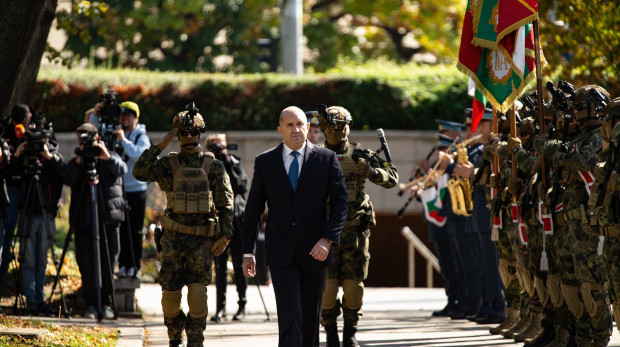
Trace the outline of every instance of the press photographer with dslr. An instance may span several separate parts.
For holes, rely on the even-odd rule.
[[[125,220],[122,176],[128,172],[127,166],[118,153],[109,150],[104,143],[100,141],[97,129],[93,124],[85,123],[77,128],[77,133],[79,146],[76,150],[76,157],[70,160],[66,166],[64,184],[71,187],[70,221],[75,233],[75,246],[76,258],[82,277],[82,291],[87,308],[84,317],[89,318],[95,318],[97,313],[98,295],[96,272],[101,272],[101,303],[103,307],[103,317],[110,319],[114,317],[114,313],[111,307],[113,291],[112,286],[113,272],[119,253],[119,233],[120,223]],[[89,190],[93,184],[98,186],[94,190],[98,198],[97,202],[98,206],[97,215],[93,216]],[[99,246],[99,251],[94,248],[94,228],[98,226]],[[94,216],[98,219],[100,225],[93,225]],[[97,251],[100,255],[100,264],[97,263]]]
[[[228,154],[228,148],[236,149],[236,145],[228,145],[225,134],[212,134],[207,137],[207,149],[215,155],[215,158],[223,162],[227,173],[229,177],[234,196],[234,202],[233,233],[231,241],[225,251],[221,255],[214,257],[214,261],[216,274],[216,288],[217,292],[216,307],[216,314],[211,317],[211,321],[218,322],[226,316],[226,292],[228,273],[228,268],[227,266],[229,254],[232,258],[234,273],[234,279],[239,299],[237,313],[233,316],[233,320],[241,320],[245,318],[245,313],[247,282],[242,269],[243,256],[241,246],[241,237],[246,201],[246,195],[248,188],[248,178],[240,162],[240,158],[234,155]]]
[[[58,209],[58,202],[62,192],[64,169],[64,161],[53,135],[51,124],[47,122],[45,118],[38,117],[32,121],[24,132],[23,137],[24,141],[19,144],[11,160],[11,172],[16,176],[22,177],[21,195],[18,202],[19,210],[19,226],[17,235],[20,239],[20,249],[19,258],[24,292],[27,304],[26,315],[54,315],[53,310],[45,304],[44,299],[45,272],[47,265],[47,252],[53,247],[53,238],[56,231],[55,220]]]

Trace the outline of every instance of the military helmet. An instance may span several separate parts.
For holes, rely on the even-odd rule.
[[[595,85],[587,85],[579,88],[575,91],[575,97],[573,103],[576,111],[575,114],[576,119],[595,118],[597,114],[601,114],[610,102],[610,97],[608,92],[602,87]],[[588,112],[588,105],[592,103],[596,103],[596,109],[590,111],[590,115]]]
[[[620,97],[618,97],[612,100],[608,111],[606,117],[608,119],[612,119],[619,118],[620,116]]]
[[[351,125],[352,118],[348,110],[343,107],[339,106],[335,106],[327,107],[324,105],[320,105],[318,109],[319,115],[319,125],[321,129],[325,129],[327,127],[343,128],[347,125]]]
[[[198,128],[201,132],[205,132],[205,123],[203,118],[193,102],[186,106],[186,111],[179,112],[175,117],[173,121],[173,127],[181,129]]]

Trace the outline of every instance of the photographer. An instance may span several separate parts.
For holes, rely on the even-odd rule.
[[[102,281],[102,293],[103,317],[110,319],[115,316],[110,306],[112,298],[112,272],[115,266],[119,251],[119,230],[120,224],[124,219],[124,201],[122,193],[122,175],[128,172],[127,165],[116,152],[109,151],[104,144],[100,142],[97,130],[94,125],[86,123],[77,128],[79,147],[76,151],[76,157],[70,160],[66,167],[64,184],[71,187],[70,220],[75,231],[75,242],[76,258],[82,277],[82,290],[87,308],[84,317],[89,318],[96,318],[97,292],[95,277],[95,264],[93,244],[93,229],[91,211],[91,203],[89,197],[89,184],[93,184],[98,177],[98,198],[100,229],[100,266]]]
[[[120,104],[120,126],[113,131],[122,147],[123,158],[128,166],[128,172],[122,177],[128,205],[131,212],[130,225],[126,222],[121,224],[120,235],[121,246],[119,258],[119,278],[124,276],[131,277],[137,275],[141,263],[142,253],[142,233],[146,202],[147,183],[135,179],[131,172],[136,161],[145,150],[149,148],[151,144],[146,132],[146,128],[143,124],[139,124],[140,111],[137,103],[126,101]],[[129,247],[133,245],[133,252]]]
[[[230,179],[234,197],[233,235],[230,244],[222,254],[214,258],[216,277],[217,300],[216,301],[216,314],[211,317],[211,321],[218,322],[226,316],[225,308],[226,306],[226,292],[228,273],[227,263],[230,254],[232,258],[234,273],[234,278],[239,298],[238,304],[239,306],[237,313],[233,316],[233,320],[241,320],[245,318],[245,313],[247,282],[242,269],[243,256],[241,246],[241,232],[242,228],[246,202],[246,195],[248,188],[248,178],[240,162],[240,158],[236,156],[228,154],[228,147],[225,134],[212,134],[207,137],[207,149],[215,155],[215,158],[223,162],[227,173]]]
[[[27,303],[26,315],[54,315],[53,310],[45,304],[44,299],[45,272],[47,265],[47,251],[53,247],[53,238],[56,231],[55,219],[58,209],[58,202],[62,191],[64,170],[64,161],[62,156],[59,152],[57,143],[52,138],[52,131],[50,125],[43,117],[33,121],[25,132],[24,141],[20,143],[15,152],[11,161],[11,171],[16,175],[21,175],[24,179],[19,204],[25,213],[20,218],[19,224],[27,226],[19,228],[20,246],[20,267],[23,283],[23,288]]]
[[[6,213],[8,230],[5,230],[4,237],[0,242],[3,242],[2,253],[2,259],[0,263],[0,292],[4,290],[9,264],[13,258],[11,245],[15,227],[17,214],[17,204],[19,197],[22,182],[20,175],[11,174],[6,180],[7,191],[9,204]],[[13,154],[22,140],[17,135],[15,129],[20,126],[23,129],[28,126],[32,118],[32,114],[29,107],[24,104],[16,104],[11,111],[11,116],[7,118],[3,125],[4,129],[4,136],[8,145],[10,155]]]

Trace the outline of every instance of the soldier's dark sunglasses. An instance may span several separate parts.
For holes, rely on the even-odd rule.
[[[188,134],[193,135],[191,136],[196,136],[200,134],[200,129],[196,128],[189,128],[187,129],[183,129],[179,130],[179,134],[182,136],[188,136]]]

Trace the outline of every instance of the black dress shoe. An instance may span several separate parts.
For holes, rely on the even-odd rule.
[[[468,320],[474,322],[478,319],[485,317],[486,316],[479,313],[475,313],[475,314],[470,315],[465,318]]]
[[[240,321],[244,319],[245,317],[245,309],[244,307],[240,307],[237,312],[233,317],[233,320],[236,321]]]
[[[226,315],[225,310],[218,310],[215,315],[210,318],[212,319],[210,319],[212,322],[219,323],[222,319],[226,317]]]
[[[450,315],[450,318],[454,320],[462,320],[467,319],[465,318],[471,314],[461,311],[457,311]]]
[[[184,347],[184,342],[181,338],[181,340],[170,340],[169,343],[169,347]]]
[[[506,315],[498,316],[492,315],[489,315],[482,317],[479,319],[475,320],[476,323],[481,324],[498,324],[502,323],[506,319]]]
[[[432,314],[433,317],[448,317],[449,315],[449,311],[448,313],[447,307],[446,307],[441,310],[433,311]]]

